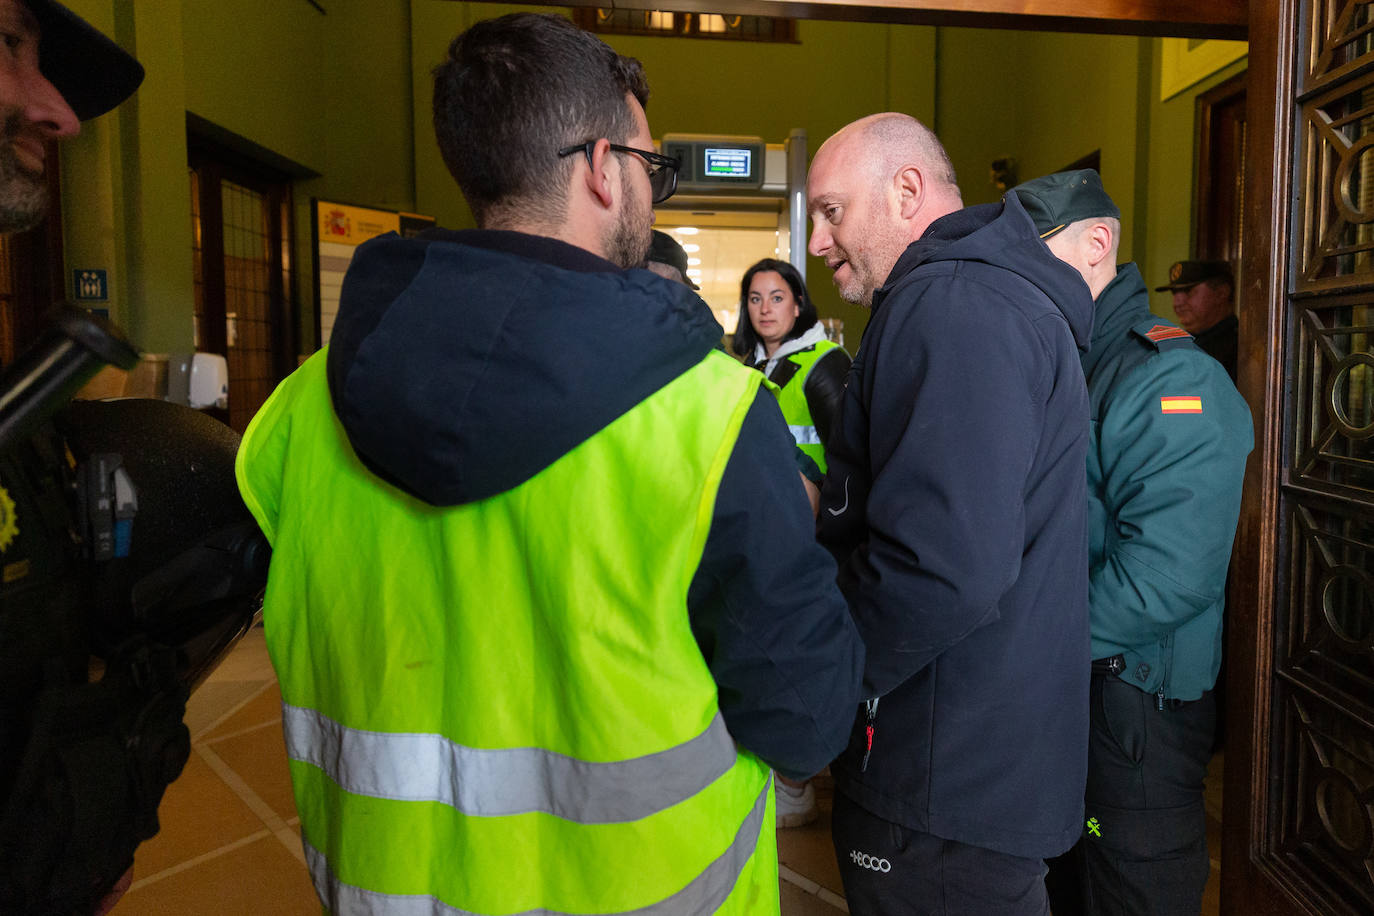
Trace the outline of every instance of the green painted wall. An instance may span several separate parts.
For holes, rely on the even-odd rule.
[[[104,269],[108,272],[110,317],[122,326],[129,326],[132,313],[125,254],[123,221],[127,210],[122,179],[123,158],[120,140],[122,122],[136,119],[133,110],[122,108],[84,124],[79,135],[62,143],[59,152],[61,171],[66,296],[72,296],[71,275],[72,268]],[[108,0],[74,0],[66,5],[110,36],[116,36],[114,4]],[[131,39],[122,35],[117,39],[128,45]]]
[[[414,132],[412,123],[409,8],[405,2],[365,2],[350,0],[328,4],[325,16],[307,3],[276,0],[238,0],[234,3],[182,0],[187,11],[183,31],[187,65],[184,108],[320,174],[320,178],[298,182],[294,190],[296,290],[302,347],[313,350],[314,324],[310,201],[315,197],[397,210],[415,209]]]
[[[995,201],[1001,196],[990,180],[991,161],[1008,156],[1019,157],[1018,144],[1021,138],[1017,125],[1018,84],[1027,77],[1022,62],[1028,35],[1010,31],[940,28],[937,35],[936,114],[932,127],[940,138],[954,166],[964,203],[970,205]]]
[[[1020,181],[1057,171],[1095,150],[1100,150],[1104,182],[1124,215],[1123,259],[1131,258],[1137,167],[1138,84],[1141,78],[1140,39],[1130,37],[944,29],[940,31],[939,104],[938,130],[958,171],[965,204],[992,202],[1001,196],[990,177],[993,159],[1015,157]]]
[[[1148,155],[1149,197],[1147,213],[1152,230],[1142,264],[1147,284],[1151,289],[1151,308],[1158,313],[1173,318],[1171,293],[1153,292],[1153,288],[1166,282],[1169,268],[1173,261],[1191,258],[1193,239],[1193,194],[1196,166],[1195,129],[1194,125],[1197,96],[1243,71],[1247,62],[1243,59],[1167,101],[1160,101],[1161,57],[1157,41],[1149,72],[1149,108],[1150,142]]]
[[[1190,256],[1195,159],[1195,97],[1244,69],[1243,60],[1165,102],[1159,99],[1162,39],[946,29],[939,30],[938,109],[937,128],[954,162],[966,203],[987,202],[998,196],[988,177],[992,159],[1014,155],[1023,181],[1062,167],[1099,148],[1104,184],[1123,212],[1122,260],[1136,260],[1150,286],[1162,283],[1171,262]],[[1151,308],[1167,317],[1174,317],[1169,294],[1151,292]]]

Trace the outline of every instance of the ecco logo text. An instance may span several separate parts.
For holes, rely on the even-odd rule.
[[[891,862],[885,858],[880,858],[851,849],[850,857],[852,862],[861,867],[877,872],[886,873],[891,871]]]

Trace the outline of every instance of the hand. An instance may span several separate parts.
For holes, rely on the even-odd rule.
[[[805,488],[814,518],[818,516],[820,505],[820,490],[816,485],[803,474],[798,473]]]

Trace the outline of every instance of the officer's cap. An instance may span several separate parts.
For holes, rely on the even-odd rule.
[[[1102,217],[1120,218],[1120,210],[1103,188],[1099,174],[1090,168],[1051,174],[1022,183],[1014,188],[1023,206],[1031,217],[1042,239],[1048,239],[1072,223],[1086,219]]]
[[[653,230],[651,247],[647,256],[646,261],[661,263],[677,268],[686,284],[695,290],[700,288],[687,274],[689,266],[687,253],[673,237],[658,230]]]
[[[1202,282],[1215,279],[1234,285],[1230,264],[1225,261],[1190,261],[1175,262],[1169,270],[1169,283],[1156,289],[1156,291],[1175,291],[1187,289]]]
[[[60,92],[79,120],[87,120],[108,112],[131,95],[144,79],[144,69],[135,58],[93,26],[55,0],[21,0],[33,14],[40,27],[39,62],[41,74]]]

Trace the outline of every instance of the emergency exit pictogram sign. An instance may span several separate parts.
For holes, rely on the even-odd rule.
[[[79,269],[73,271],[73,290],[74,298],[79,301],[108,301],[108,286],[106,269]]]

